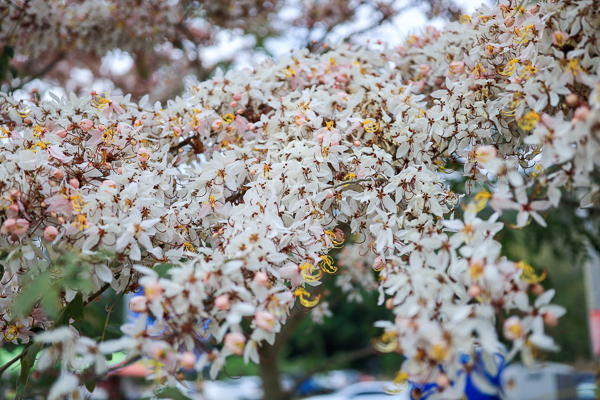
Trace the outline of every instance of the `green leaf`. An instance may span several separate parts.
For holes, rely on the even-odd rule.
[[[4,48],[3,55],[6,55],[6,57],[11,58],[15,57],[14,56],[14,50],[12,47],[8,46],[7,46],[5,47]]]
[[[25,386],[28,380],[31,368],[31,366],[26,362],[24,358],[22,360],[21,358],[21,362],[20,383],[24,384]]]
[[[76,321],[81,321],[83,318],[83,307],[84,309],[83,298],[81,294],[82,293],[78,293],[73,300],[69,303],[68,308],[69,316],[75,320]]]
[[[153,270],[157,272],[157,273],[161,278],[166,276],[169,270],[175,266],[174,264],[168,263],[162,263],[164,264],[160,264],[154,265]]]
[[[93,392],[95,390],[96,386],[96,382],[94,381],[88,381],[90,382],[86,382],[85,385],[86,389],[90,392]]]

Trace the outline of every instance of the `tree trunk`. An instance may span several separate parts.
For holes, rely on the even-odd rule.
[[[281,377],[279,367],[279,358],[280,352],[284,344],[288,342],[292,335],[296,330],[301,322],[308,314],[296,311],[290,316],[277,335],[273,345],[264,342],[262,346],[259,346],[258,351],[260,357],[259,370],[260,376],[262,380],[264,393],[263,400],[286,400],[291,397],[291,393],[284,392],[281,383]]]
[[[263,400],[283,400],[287,399],[289,395],[283,391],[280,381],[280,372],[278,363],[278,359],[280,346],[277,346],[277,343],[270,345],[264,343],[258,350],[260,357],[259,369],[263,388],[264,391]]]

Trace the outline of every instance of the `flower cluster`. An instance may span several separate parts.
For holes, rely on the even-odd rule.
[[[498,316],[506,317],[503,335],[513,343],[508,358],[519,352],[526,361],[538,351],[557,348],[543,326],[555,326],[564,309],[549,303],[554,292],[541,289],[539,276],[527,262],[506,260],[494,236],[504,227],[499,217],[514,218],[516,228],[533,221],[544,226],[543,211],[560,205],[563,188],[587,206],[596,203],[600,187],[594,179],[599,163],[600,90],[599,69],[600,11],[596,1],[542,2],[528,8],[515,8],[505,2],[451,24],[442,32],[430,28],[422,37],[411,37],[403,47],[381,53],[347,45],[318,55],[305,50],[247,71],[219,73],[206,82],[189,81],[186,93],[163,106],[105,94],[40,101],[18,101],[7,95],[1,97],[0,190],[2,197],[0,249],[5,252],[0,325],[6,340],[27,340],[34,324],[49,326],[43,317],[13,313],[14,299],[64,251],[76,251],[85,259],[91,286],[78,291],[66,287],[59,300],[66,306],[80,293],[86,301],[107,286],[126,292],[144,286],[144,293],[129,305],[143,317],[122,327],[123,338],[96,346],[74,336],[57,347],[43,337],[38,340],[54,358],[62,351],[63,380],[75,390],[83,375],[77,356],[103,366],[93,355],[125,349],[131,359],[144,356],[160,363],[155,373],[171,383],[180,368],[210,369],[213,378],[231,354],[259,363],[257,346],[273,341],[293,306],[311,308],[319,304],[318,286],[324,274],[339,274],[337,284],[356,298],[353,286],[359,283],[380,291],[380,302],[392,310],[396,319],[378,323],[385,331],[375,346],[381,351],[401,351],[407,358],[396,380],[399,385],[409,382],[414,398],[427,394],[458,399],[481,354],[497,354],[500,345],[495,326]],[[336,266],[332,257],[345,241],[344,231],[353,233],[355,244]],[[465,179],[468,199],[450,191],[449,180]],[[210,336],[222,346],[205,350],[202,339]],[[114,254],[114,260],[94,261],[98,252]],[[477,214],[489,205],[495,214],[484,220]],[[194,349],[204,350],[196,361]]]

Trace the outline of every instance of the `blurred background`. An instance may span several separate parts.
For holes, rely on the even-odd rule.
[[[149,93],[151,102],[171,99],[183,92],[185,77],[192,76],[199,80],[207,79],[218,70],[249,68],[269,58],[276,59],[292,50],[306,47],[314,49],[331,44],[348,43],[379,49],[400,46],[410,35],[417,35],[429,25],[442,29],[445,23],[471,13],[481,4],[480,0],[270,0],[168,1],[120,0],[107,20],[98,22],[98,40],[67,35],[48,48],[22,46],[10,31],[13,23],[36,23],[22,7],[28,2],[21,0],[0,1],[0,88],[26,100],[34,90],[43,98],[49,98],[50,92],[60,96],[68,93],[87,94],[91,91],[131,95],[134,101]],[[383,392],[368,382],[392,380],[402,363],[402,354],[377,354],[371,340],[381,335],[381,330],[373,327],[374,322],[392,318],[390,311],[376,305],[378,293],[364,289],[350,301],[329,275],[321,289],[331,313],[317,309],[311,312],[295,311],[275,343],[261,350],[261,366],[244,364],[241,357],[231,357],[216,382],[193,374],[183,374],[179,391],[163,395],[167,398],[264,400],[296,399],[319,395],[324,400],[359,398],[364,400],[382,398]],[[600,248],[600,238],[589,232],[598,232],[598,215],[583,213],[574,205],[572,212],[554,211],[544,217],[553,228],[550,233],[536,224],[517,230],[506,229],[501,239],[505,255],[514,260],[526,260],[538,270],[547,270],[548,278],[541,285],[557,290],[555,302],[567,308],[567,314],[552,332],[562,349],[557,353],[539,355],[544,367],[536,371],[519,370],[518,361],[506,375],[507,397],[521,400],[594,398],[595,364],[588,319],[595,307],[593,278],[598,278],[595,254]],[[79,324],[81,333],[96,339],[117,338],[121,322],[136,317],[126,308],[127,302],[117,303],[119,295],[107,292]],[[89,387],[93,399],[135,399],[147,397],[145,379],[149,366],[140,362],[123,368],[103,381]],[[146,24],[151,27],[166,3],[171,19],[166,30],[127,31],[128,15],[136,12],[135,6],[146,6]],[[14,397],[15,381],[19,371],[18,366],[4,375],[0,384],[0,399]],[[21,346],[6,344],[0,350],[0,366],[19,353]],[[64,5],[75,14],[83,10],[84,0],[47,0]],[[39,393],[30,393],[31,398],[43,398],[44,386],[55,378],[39,377]],[[110,30],[117,33],[111,41],[103,42],[100,37]],[[115,354],[111,363],[116,365],[124,360],[125,354]],[[460,193],[465,183],[455,181],[454,191]],[[335,263],[343,263],[341,252]],[[408,398],[406,392],[396,397]]]

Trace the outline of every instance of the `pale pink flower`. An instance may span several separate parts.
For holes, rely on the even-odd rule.
[[[449,66],[450,72],[454,74],[462,73],[465,69],[465,62],[461,61],[454,61],[449,64]]]
[[[267,331],[272,331],[275,325],[275,317],[270,313],[265,311],[261,311],[256,313],[255,318],[256,323],[258,327]]]
[[[555,46],[560,47],[562,47],[569,39],[569,34],[565,32],[561,31],[555,31],[552,36],[552,42]]]
[[[215,306],[220,310],[225,311],[229,309],[230,303],[229,297],[226,295],[220,295],[216,297],[215,302]]]
[[[144,286],[144,296],[149,299],[147,300],[153,301],[157,299],[162,295],[163,291],[163,289],[161,285],[158,281],[154,281],[152,282],[146,283]]]
[[[196,357],[193,352],[187,351],[186,351],[182,353],[180,361],[181,365],[184,369],[191,370],[194,366],[196,361]]]
[[[224,344],[225,348],[235,355],[242,355],[245,346],[246,338],[242,333],[236,332],[231,332],[226,334],[224,340]]]
[[[135,296],[130,300],[129,304],[129,308],[134,312],[138,313],[142,313],[146,311],[147,309],[147,303],[148,299],[144,296]]]
[[[142,147],[138,149],[136,153],[137,155],[137,159],[141,162],[146,162],[150,157],[150,155],[148,151],[145,147]]]
[[[44,230],[44,238],[49,241],[51,242],[55,240],[59,233],[58,229],[56,227],[52,226],[47,226]]]
[[[94,124],[93,121],[92,121],[88,119],[82,119],[80,123],[80,126],[84,131],[88,131],[93,128]]]
[[[269,280],[269,279],[266,273],[262,272],[257,272],[254,277],[254,282],[255,282],[260,286],[266,286]]]

